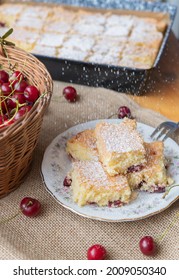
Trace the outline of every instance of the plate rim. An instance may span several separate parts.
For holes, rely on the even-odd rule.
[[[122,119],[96,119],[86,122],[81,123],[70,127],[65,130],[52,139],[52,140],[45,149],[41,163],[40,172],[43,184],[46,190],[55,200],[59,204],[65,208],[78,215],[82,217],[94,220],[98,220],[98,221],[114,223],[119,222],[130,222],[142,220],[151,217],[160,213],[166,210],[167,209],[179,199],[179,195],[174,198],[167,206],[156,211],[140,217],[133,218],[113,219],[109,219],[96,216],[90,216],[89,214],[85,214],[80,212],[65,204],[56,197],[53,193],[48,187],[45,181],[44,175],[42,169],[44,159],[47,151],[50,147],[56,140],[59,136],[69,132],[72,129],[80,127],[91,123],[91,124],[102,121],[117,121],[121,123]],[[155,129],[153,126],[143,123],[136,121],[138,125],[139,124],[144,125],[149,127]],[[171,138],[168,138],[171,140],[176,144],[178,145],[178,143]]]

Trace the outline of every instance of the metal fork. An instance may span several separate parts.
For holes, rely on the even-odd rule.
[[[153,131],[153,132],[150,137],[154,140],[159,140],[164,141],[179,128],[179,122],[177,123],[169,121],[167,121],[162,123]]]

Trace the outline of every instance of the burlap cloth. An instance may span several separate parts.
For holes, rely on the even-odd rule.
[[[53,138],[70,127],[80,123],[95,119],[105,118],[115,112],[119,106],[126,105],[130,107],[133,115],[137,120],[147,124],[155,126],[166,119],[157,113],[141,108],[126,95],[103,89],[98,89],[75,85],[80,95],[80,101],[74,104],[69,104],[65,99],[60,98],[65,83],[54,82],[54,92],[49,109],[45,115],[40,137],[34,156],[32,167],[23,184],[15,191],[6,197],[0,200],[0,220],[11,216],[18,211],[19,203],[22,198],[26,196],[31,196],[40,200],[43,206],[41,215],[34,218],[28,218],[21,214],[8,222],[0,225],[0,259],[59,259],[63,260],[74,259],[86,259],[86,252],[88,247],[96,242],[104,245],[108,252],[108,259],[144,259],[149,258],[142,255],[139,249],[138,245],[140,238],[144,235],[150,235],[154,237],[161,235],[170,224],[179,210],[179,201],[175,202],[171,207],[157,215],[146,219],[134,222],[110,223],[84,218],[64,208],[56,202],[46,190],[43,185],[40,170],[43,155],[45,148],[49,145]],[[178,220],[169,231],[167,235],[159,245],[158,253],[152,259],[179,259],[179,217]]]

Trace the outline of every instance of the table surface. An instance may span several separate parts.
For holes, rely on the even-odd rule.
[[[21,199],[26,196],[36,197],[42,204],[42,212],[38,217],[31,219],[21,215],[0,226],[0,259],[62,259],[66,260],[77,259],[86,259],[86,252],[88,247],[95,243],[99,243],[104,245],[108,251],[108,255],[107,259],[115,260],[126,259],[133,259],[137,260],[142,259],[179,259],[178,241],[179,231],[178,213],[179,200],[164,211],[146,219],[127,223],[110,223],[86,219],[75,214],[58,204],[55,200],[45,189],[41,175],[41,164],[44,152],[47,147],[56,136],[73,125],[95,119],[102,119],[116,112],[118,107],[125,104],[130,108],[134,117],[139,121],[153,126],[157,126],[161,122],[166,120],[165,116],[175,121],[179,120],[179,112],[178,108],[179,100],[179,43],[176,39],[173,34],[171,34],[163,56],[160,62],[158,69],[154,71],[148,86],[148,92],[143,96],[131,96],[102,89],[89,88],[84,86],[74,85],[80,96],[80,101],[76,104],[70,104],[60,98],[62,91],[66,84],[59,82],[54,82],[54,91],[51,103],[46,115],[45,115],[39,140],[34,155],[32,166],[24,181],[18,189],[10,194],[6,197],[0,200],[0,220],[7,219],[16,213]],[[167,231],[162,241],[158,242],[158,249],[156,254],[152,257],[148,257],[141,254],[138,245],[140,238],[145,235],[150,235],[156,238],[161,236]],[[151,111],[143,108],[149,108],[155,111]],[[142,106],[138,106],[135,102],[139,103]],[[177,141],[179,144],[179,136]]]
[[[164,211],[153,216],[145,219],[130,222],[112,223],[104,222],[85,218],[73,213],[59,204],[46,190],[40,173],[43,155],[45,150],[55,137],[72,126],[96,119],[103,119],[117,112],[117,108],[124,104],[130,108],[133,116],[138,122],[142,122],[152,126],[156,126],[160,123],[166,120],[166,118],[154,111],[149,110],[140,106],[129,97],[128,95],[100,88],[94,88],[78,85],[73,85],[76,89],[80,97],[77,103],[68,103],[65,99],[61,97],[63,89],[67,84],[60,82],[54,82],[54,89],[50,105],[44,117],[43,124],[38,144],[35,151],[31,168],[24,181],[21,186],[7,196],[0,200],[0,221],[11,217],[17,212],[21,198],[28,196],[33,197],[39,200],[42,205],[42,209],[41,214],[32,219],[28,218],[23,215],[19,215],[5,223],[0,225],[0,259],[56,259],[61,260],[82,259],[86,259],[86,254],[87,248],[93,244],[98,243],[106,247],[108,254],[107,259],[113,260],[130,259],[179,259],[178,241],[179,231],[179,200]],[[158,248],[157,252],[154,256],[150,257],[142,255],[139,249],[138,244],[141,237],[147,235],[152,235],[156,240]],[[164,239],[158,240],[164,233]],[[179,143],[179,137],[175,140]]]
[[[157,111],[165,116],[170,119],[175,121],[179,121],[179,112],[178,108],[179,104],[179,42],[176,38],[173,33],[171,33],[167,44],[157,69],[153,72],[150,78],[147,88],[147,93],[142,96],[131,96],[132,99],[142,106]]]

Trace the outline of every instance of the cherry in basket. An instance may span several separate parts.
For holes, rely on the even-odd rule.
[[[6,127],[17,121],[21,117],[31,110],[31,109],[40,96],[40,91],[36,86],[29,83],[27,78],[22,72],[17,70],[11,73],[4,70],[0,70],[0,116],[1,114],[0,123],[0,128]]]
[[[8,82],[9,78],[9,74],[5,71],[4,70],[0,70],[0,81],[4,83]]]

